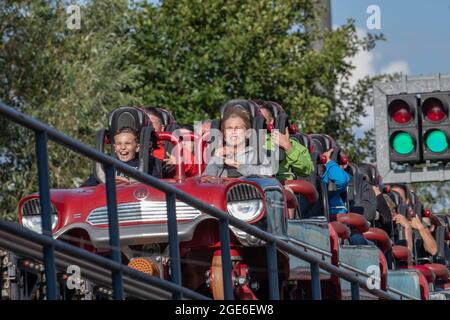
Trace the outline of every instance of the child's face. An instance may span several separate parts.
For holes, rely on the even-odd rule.
[[[114,149],[118,159],[124,162],[127,162],[133,159],[139,150],[139,145],[136,141],[136,137],[130,133],[122,133],[114,136]]]
[[[224,138],[228,146],[237,146],[245,143],[246,136],[246,132],[247,128],[246,129],[245,123],[242,118],[238,117],[231,117],[226,120],[224,124]]]
[[[165,128],[164,125],[162,125],[161,119],[158,117],[152,114],[149,115],[149,116],[152,123],[153,127],[156,133],[157,132],[163,132]]]

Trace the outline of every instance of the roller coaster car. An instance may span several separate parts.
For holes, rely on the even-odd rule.
[[[286,190],[277,179],[266,177],[219,178],[210,176],[184,178],[181,163],[177,165],[179,174],[177,178],[163,180],[181,190],[237,218],[259,227],[279,237],[287,239],[287,207]],[[120,242],[123,262],[134,268],[162,278],[169,278],[168,232],[165,193],[136,181],[117,184],[117,209],[120,228]],[[102,255],[109,255],[109,231],[103,168],[96,163],[93,171],[100,182],[97,186],[71,189],[51,189],[51,197],[54,237]],[[184,286],[211,295],[215,298],[223,298],[221,279],[222,275],[220,253],[218,220],[177,199],[176,207],[182,266],[182,280]],[[267,298],[265,246],[258,239],[231,227],[231,236],[234,284],[236,297],[242,299]],[[108,129],[100,130],[97,135],[96,148],[104,153],[113,138],[111,133],[124,126],[133,127],[140,132],[141,151],[139,155],[139,170],[148,171],[148,159],[154,139],[170,141],[175,145],[179,142],[169,133],[155,133],[145,113],[137,107],[122,107],[109,114]],[[40,214],[39,195],[35,193],[21,199],[18,206],[20,221],[23,225],[40,233]],[[307,181],[289,181],[289,190],[305,196],[306,201],[316,201],[315,188]],[[258,108],[248,101],[239,101],[251,113],[253,126],[261,129],[264,123]],[[289,280],[289,259],[286,253],[278,251],[280,281]]]

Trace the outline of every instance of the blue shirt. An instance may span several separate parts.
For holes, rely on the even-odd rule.
[[[327,184],[331,181],[336,185],[336,191],[332,191],[328,193],[329,209],[329,213],[332,214],[346,213],[347,209],[343,200],[345,196],[346,191],[350,178],[349,176],[335,161],[331,160],[325,165],[325,171],[322,176],[322,181]]]

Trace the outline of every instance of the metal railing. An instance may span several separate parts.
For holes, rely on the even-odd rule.
[[[277,255],[277,248],[311,264],[311,285],[312,299],[321,300],[320,268],[351,283],[351,291],[352,299],[359,299],[359,289],[363,288],[380,299],[398,299],[397,296],[379,289],[372,289],[367,286],[366,280],[306,252],[302,249],[254,226],[240,220],[156,178],[131,167],[116,159],[85,145],[53,128],[0,102],[0,114],[14,122],[35,132],[37,162],[42,221],[42,235],[26,229],[0,222],[0,230],[7,230],[26,239],[35,241],[43,245],[43,258],[45,270],[46,292],[47,299],[57,299],[57,287],[54,249],[61,248],[72,254],[102,265],[112,272],[113,299],[124,299],[123,274],[129,275],[148,283],[172,292],[173,299],[191,298],[196,299],[205,299],[206,297],[182,286],[181,267],[176,215],[176,199],[177,199],[219,220],[219,226],[223,279],[224,299],[229,300],[234,299],[232,279],[232,265],[230,251],[230,225],[266,242],[267,264],[269,291],[269,299],[279,300],[279,287]],[[111,260],[99,256],[58,240],[53,239],[51,227],[51,209],[47,145],[49,139],[97,162],[102,163],[105,169],[107,206],[108,210],[109,241],[112,251]],[[116,168],[139,181],[165,193],[167,206],[171,282],[146,275],[121,264],[119,228],[117,212],[115,174]]]

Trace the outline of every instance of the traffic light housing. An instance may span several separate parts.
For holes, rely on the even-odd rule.
[[[416,94],[402,94],[396,95],[387,96],[389,140],[389,154],[391,162],[406,163],[416,163],[421,161],[421,145],[420,126],[418,104],[418,100]]]
[[[423,160],[438,161],[442,161],[446,162],[450,161],[450,150],[449,146],[450,142],[450,120],[449,116],[450,98],[450,92],[434,92],[434,93],[421,94],[421,103],[420,107],[422,123],[423,158]]]

